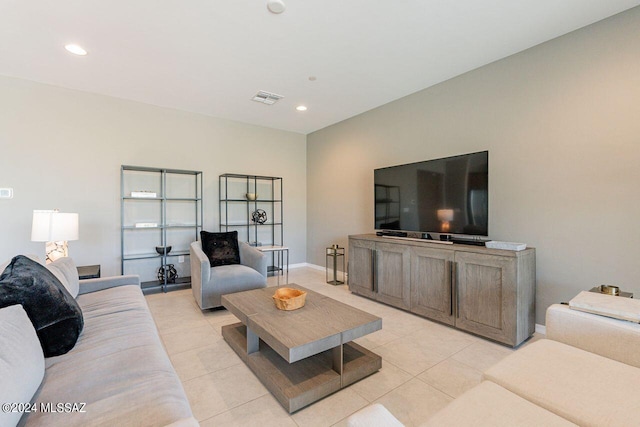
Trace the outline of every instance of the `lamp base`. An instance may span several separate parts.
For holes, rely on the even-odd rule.
[[[60,258],[68,256],[68,245],[67,241],[56,241],[54,242],[46,242],[46,246],[45,250],[46,252],[46,263],[48,264]]]

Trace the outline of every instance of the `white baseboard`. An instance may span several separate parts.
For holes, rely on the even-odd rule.
[[[291,269],[296,268],[307,267],[315,270],[324,271],[326,270],[326,267],[309,263],[300,263],[298,264],[290,265],[289,268]],[[345,278],[347,278],[349,274],[345,272]]]
[[[536,333],[546,335],[546,326],[544,325],[536,324],[535,327],[535,331]]]
[[[305,262],[306,263],[301,263],[293,264],[289,265],[289,269],[293,269],[306,267],[310,267],[311,265]]]

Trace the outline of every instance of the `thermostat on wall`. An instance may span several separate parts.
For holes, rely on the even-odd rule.
[[[0,188],[0,198],[5,199],[12,199],[13,197],[13,188]]]

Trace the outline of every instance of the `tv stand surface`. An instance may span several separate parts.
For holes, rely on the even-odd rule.
[[[388,239],[392,239],[404,241],[413,241],[424,242],[440,244],[451,245],[455,242],[453,241],[445,241],[419,238],[403,237],[388,235],[383,235],[379,236]]]

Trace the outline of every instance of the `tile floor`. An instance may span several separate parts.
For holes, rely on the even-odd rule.
[[[287,413],[221,337],[221,326],[239,321],[226,310],[199,310],[189,289],[162,294],[148,295],[146,298],[167,351],[187,393],[194,415],[203,426],[344,426],[349,415],[374,402],[380,402],[407,426],[418,425],[462,393],[480,382],[482,371],[503,358],[513,350],[373,301],[351,294],[345,286],[334,286],[325,284],[325,272],[306,267],[290,270],[289,282],[298,284],[383,318],[383,329],[355,341],[382,356],[382,370],[322,400],[291,415]],[[276,286],[276,278],[270,277],[268,286]]]

